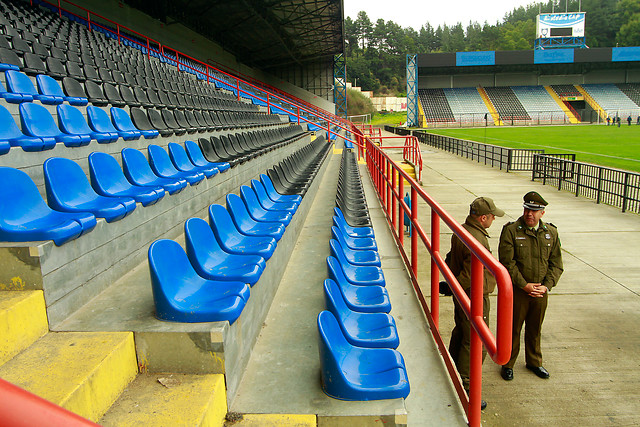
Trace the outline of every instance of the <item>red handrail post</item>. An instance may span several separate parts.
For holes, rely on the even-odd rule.
[[[298,105],[297,110],[297,123],[299,126],[300,122],[300,109]]]
[[[432,209],[431,214],[431,244],[432,248],[431,265],[431,275],[430,279],[431,289],[431,313],[436,327],[439,327],[439,280],[440,272],[436,261],[436,257],[440,257],[440,218],[436,211]]]
[[[411,266],[414,276],[417,282],[418,272],[418,234],[419,233],[415,232],[411,234]],[[417,190],[412,185],[411,192],[411,227],[413,227],[417,224],[418,220],[418,201]]]
[[[392,228],[396,230],[398,222],[397,217],[397,209],[396,196],[394,193],[394,198],[391,203],[392,207]],[[392,169],[392,191],[395,191],[397,187],[397,171],[394,169]],[[402,196],[398,197],[399,198]]]
[[[471,331],[470,356],[470,382],[469,405],[468,418],[470,427],[479,427],[481,424],[481,401],[482,379],[482,341],[477,331],[472,326]],[[472,254],[471,265],[471,318],[484,322],[483,315],[483,267],[482,263],[476,256]]]
[[[404,199],[404,179],[401,175],[399,178],[399,196],[398,201],[400,208],[399,212],[398,225],[398,232],[400,244],[402,246],[404,246],[404,218],[405,214]]]
[[[393,173],[393,169],[392,166],[391,161],[388,161],[387,164],[386,176],[387,186],[387,203],[385,209],[389,216],[391,212],[391,207],[393,203],[393,196],[392,198],[394,187],[391,183],[391,177]]]

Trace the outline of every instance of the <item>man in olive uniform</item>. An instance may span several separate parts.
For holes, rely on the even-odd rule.
[[[560,241],[556,227],[550,223],[544,223],[541,219],[548,203],[536,192],[532,191],[524,195],[524,214],[516,221],[505,224],[501,234],[499,246],[499,260],[509,272],[513,286],[513,331],[511,360],[501,368],[501,377],[508,381],[513,379],[513,367],[519,353],[521,328],[525,323],[525,366],[539,377],[545,379],[549,378],[549,373],[542,365],[542,355],[540,345],[541,331],[548,300],[548,293],[557,283],[563,271]]]
[[[453,296],[455,326],[452,333],[449,347],[449,351],[461,377],[465,390],[469,393],[470,355],[470,322],[456,298]],[[470,207],[470,212],[462,226],[481,244],[490,251],[487,229],[491,226],[496,216],[502,217],[505,212],[496,207],[492,199],[485,197],[479,197],[473,201]],[[467,294],[470,295],[471,289],[471,252],[454,233],[451,242],[451,257],[449,264],[452,271]],[[496,284],[495,277],[485,268],[483,284],[483,315],[485,322],[489,323],[490,304],[489,295],[495,288]],[[482,401],[482,409],[486,408],[486,402]],[[483,361],[486,355],[486,351],[483,347]]]

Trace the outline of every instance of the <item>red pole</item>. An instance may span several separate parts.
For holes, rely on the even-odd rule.
[[[394,199],[391,203],[392,207],[392,227],[393,229],[397,229],[398,220],[397,219],[397,204],[395,200],[395,196],[394,194]],[[397,186],[397,177],[398,173],[397,172],[394,167],[394,169],[392,169],[392,189],[395,190]]]
[[[470,427],[477,427],[481,425],[481,401],[482,379],[482,342],[480,336],[472,326],[471,331],[470,364],[470,389],[468,419]],[[477,319],[477,323],[484,322],[483,315],[483,266],[480,260],[476,256],[472,254],[471,267],[471,319]]]
[[[400,175],[399,184],[399,198],[398,203],[400,207],[399,213],[398,224],[398,233],[401,246],[404,246],[404,219],[405,211],[402,205],[404,200],[404,178]]]
[[[432,245],[431,268],[431,313],[436,327],[439,327],[439,278],[440,274],[438,266],[435,260],[435,256],[439,256],[440,252],[440,219],[437,213],[432,208],[431,219],[431,233]]]
[[[416,231],[411,234],[411,265],[413,273],[417,281],[418,271],[418,239],[417,241],[418,235]],[[418,214],[417,210],[418,202],[417,191],[415,187],[411,186],[411,226],[418,223],[417,213]]]

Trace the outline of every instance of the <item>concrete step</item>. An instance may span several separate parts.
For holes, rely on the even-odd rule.
[[[49,333],[0,367],[0,377],[41,397],[93,421],[97,421],[108,409],[137,374],[137,365],[133,334],[129,332],[106,333],[98,332],[84,333],[68,332],[66,333]]]
[[[48,327],[43,291],[5,291],[0,293],[0,366],[28,347],[48,332]]]
[[[140,374],[127,388],[98,423],[104,426],[168,426],[172,425],[193,426],[223,426],[227,411],[226,396],[224,376],[220,374],[202,375],[168,374]]]
[[[226,426],[241,427],[317,427],[317,419],[316,415],[295,414],[243,414],[245,415],[230,416]]]

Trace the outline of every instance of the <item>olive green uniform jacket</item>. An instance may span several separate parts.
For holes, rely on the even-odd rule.
[[[462,243],[458,237],[454,234],[451,243],[451,266],[452,271],[457,278],[461,286],[466,290],[470,289],[471,285],[471,251]],[[469,215],[462,226],[482,245],[491,252],[488,241],[489,235],[487,231],[473,216]],[[495,289],[496,281],[490,271],[484,268],[484,294],[489,294]]]
[[[556,227],[552,224],[540,221],[537,229],[529,229],[521,216],[517,221],[505,224],[501,234],[499,246],[499,260],[509,272],[514,287],[523,288],[529,283],[540,283],[550,290],[556,285],[563,271],[563,266],[561,252],[561,245]]]

